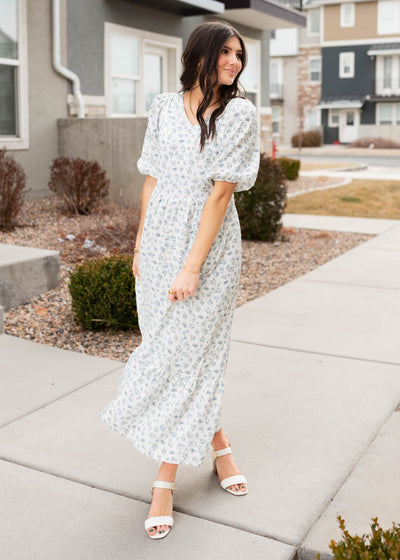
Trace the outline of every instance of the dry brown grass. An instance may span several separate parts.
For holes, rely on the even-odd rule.
[[[343,168],[352,167],[357,164],[346,162],[340,162],[342,163],[336,162],[312,162],[302,161],[301,163],[300,170],[303,171],[325,170],[330,169],[339,169]]]
[[[400,181],[384,181],[357,179],[345,186],[326,190],[313,192],[297,196],[288,200],[285,211],[290,213],[344,216],[377,218],[390,219],[400,219]]]

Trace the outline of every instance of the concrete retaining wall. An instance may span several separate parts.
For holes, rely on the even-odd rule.
[[[389,139],[400,143],[400,126],[390,125],[360,125],[359,128],[358,138],[373,137],[378,138]]]
[[[125,206],[139,207],[141,191],[145,177],[138,172],[136,164],[140,156],[148,118],[139,117],[134,119],[114,118],[71,118],[58,120],[59,144],[59,155],[66,157],[80,157],[84,159],[97,161],[107,173],[107,177],[111,180],[109,199]]]
[[[6,310],[19,305],[40,294],[55,288],[59,285],[59,273],[60,263],[59,252],[5,244],[0,244],[0,305]]]

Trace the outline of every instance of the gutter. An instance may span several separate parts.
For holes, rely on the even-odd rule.
[[[61,64],[61,58],[60,53],[61,49],[60,44],[60,0],[52,0],[52,39],[53,61],[53,65],[55,70],[64,77],[72,81],[73,93],[76,99],[78,106],[78,118],[85,118],[85,103],[81,91],[80,80],[77,74],[76,74]]]

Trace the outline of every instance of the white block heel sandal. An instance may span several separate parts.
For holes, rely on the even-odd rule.
[[[248,489],[244,490],[234,491],[227,487],[233,485],[243,483],[247,484],[247,480],[245,476],[241,474],[238,474],[224,479],[220,481],[220,485],[222,489],[236,496],[246,495],[248,493]],[[218,476],[217,468],[216,463],[216,458],[223,455],[228,454],[233,452],[230,446],[223,449],[217,450],[213,450],[213,472]],[[228,444],[230,445],[230,440]]]
[[[165,531],[161,533],[156,533],[153,537],[147,533],[151,539],[158,539],[166,537],[170,531],[173,525],[173,516],[153,516],[145,519],[144,526],[146,531],[151,527],[155,527],[158,525],[170,525],[170,527]],[[174,482],[155,480],[152,486],[152,496],[153,494],[153,488],[156,487],[163,488],[167,488],[171,489],[173,494]]]

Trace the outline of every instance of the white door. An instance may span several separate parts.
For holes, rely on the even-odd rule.
[[[144,112],[147,113],[154,98],[161,93],[167,91],[167,74],[168,52],[167,48],[145,45],[144,53],[143,84],[143,90]]]
[[[354,141],[358,138],[359,124],[359,109],[348,108],[350,109],[341,109],[339,116],[339,141],[342,143],[350,143]]]

